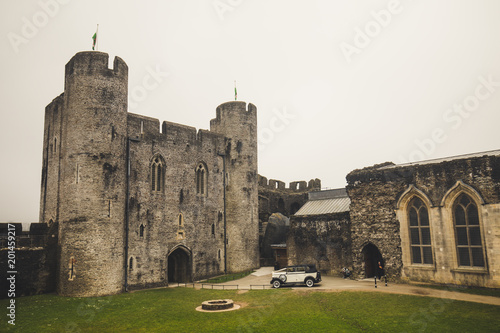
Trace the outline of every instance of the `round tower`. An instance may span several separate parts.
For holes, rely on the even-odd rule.
[[[126,181],[127,108],[128,67],[122,59],[115,57],[112,69],[108,68],[108,54],[94,51],[77,53],[65,66],[65,86],[61,125],[61,139],[58,211],[60,256],[58,278],[58,294],[70,296],[97,296],[122,292],[124,283],[124,256]]]
[[[254,105],[239,101],[223,103],[216,110],[216,118],[210,121],[211,131],[224,135],[227,139],[225,156],[226,160],[226,236],[227,242],[226,246],[227,272],[239,272],[259,267],[259,243],[258,220],[258,176],[257,143],[257,110]]]

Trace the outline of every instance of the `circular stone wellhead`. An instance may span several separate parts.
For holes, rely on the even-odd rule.
[[[232,300],[230,299],[225,299],[221,300],[214,300],[206,301],[202,302],[202,309],[205,310],[215,311],[220,310],[224,310],[228,309],[233,308],[234,304]]]

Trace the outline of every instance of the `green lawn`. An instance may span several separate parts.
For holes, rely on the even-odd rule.
[[[314,291],[306,288],[298,290],[283,289],[271,290],[255,290],[242,293],[235,290],[195,290],[191,288],[171,288],[150,290],[99,298],[70,298],[51,295],[24,297],[16,299],[16,326],[8,325],[4,319],[0,324],[0,332],[210,332],[424,332],[500,332],[500,306],[489,305],[425,297],[369,292],[334,292]],[[204,313],[195,311],[202,301],[220,298],[229,298],[244,305],[240,310],[220,313]],[[6,318],[8,300],[0,300],[0,306],[4,312],[1,317]]]

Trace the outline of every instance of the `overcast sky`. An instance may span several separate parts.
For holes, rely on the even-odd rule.
[[[321,178],[323,187],[344,187],[346,174],[355,169],[387,161],[398,163],[500,149],[500,0],[343,1],[263,1],[259,0],[95,1],[68,0],[12,1],[0,0],[1,51],[0,56],[1,87],[0,92],[1,113],[0,222],[38,222],[42,158],[44,107],[63,91],[65,65],[76,52],[91,50],[93,36],[99,23],[98,50],[121,58],[129,65],[129,111],[156,118],[207,129],[218,105],[234,99],[234,83],[236,79],[239,100],[254,103],[258,111],[259,141],[259,174],[286,182]]]

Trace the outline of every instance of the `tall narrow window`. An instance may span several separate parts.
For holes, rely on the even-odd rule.
[[[140,237],[144,237],[144,233],[145,227],[142,223],[140,226],[139,235]]]
[[[454,218],[455,235],[457,251],[458,266],[484,267],[485,263],[481,235],[481,230],[477,206],[471,198],[466,194],[462,194],[456,200],[453,208]]]
[[[421,199],[415,196],[409,203],[408,214],[411,251],[412,263],[417,264],[433,264],[430,228],[428,212],[427,208]]]
[[[133,265],[134,261],[133,257],[130,257],[129,260],[129,271],[132,271],[133,269]]]
[[[161,192],[163,191],[164,183],[165,165],[161,156],[158,155],[153,158],[153,160],[151,164],[151,191],[156,192]]]
[[[184,228],[184,219],[182,214],[181,212],[178,216],[178,225],[177,238],[175,239],[179,240],[184,239],[185,235]]]
[[[207,184],[208,174],[207,169],[204,163],[199,163],[195,170],[196,178],[195,176],[196,186],[196,193],[199,195],[207,196],[207,190],[208,188]]]
[[[78,163],[76,164],[76,168],[75,181],[77,185],[79,183],[80,173],[80,167]]]

